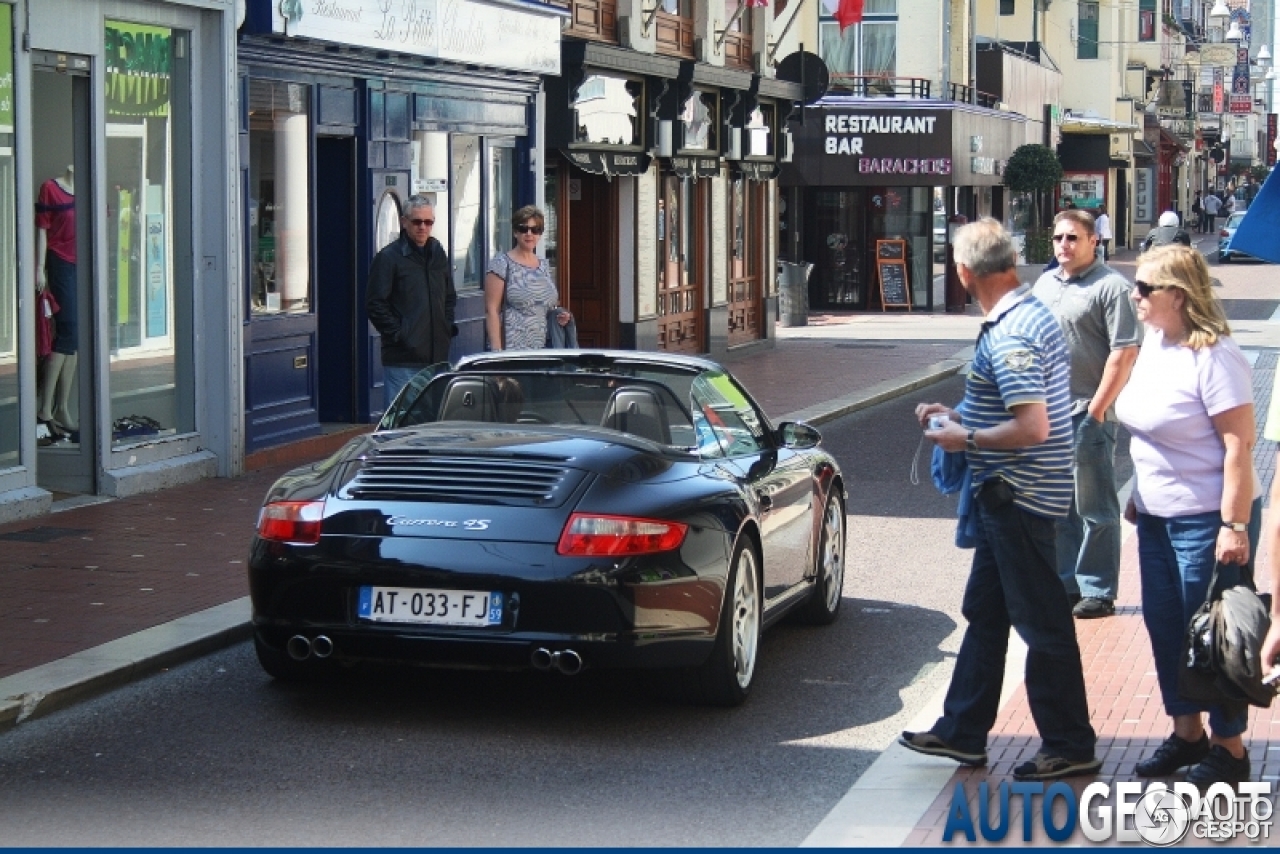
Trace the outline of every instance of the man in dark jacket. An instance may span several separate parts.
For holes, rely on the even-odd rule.
[[[1174,211],[1164,211],[1158,221],[1158,227],[1150,232],[1142,244],[1142,252],[1147,251],[1155,247],[1177,242],[1189,247],[1193,244],[1188,233],[1179,226],[1179,217]]]
[[[383,248],[375,257],[370,269],[366,305],[369,320],[381,335],[381,349],[384,372],[385,405],[389,407],[399,392],[415,374],[427,366],[448,360],[450,339],[458,333],[454,321],[456,293],[452,280],[449,260],[443,247],[430,233],[435,221],[433,204],[423,196],[414,196],[408,200],[401,221],[402,230],[399,239]]]

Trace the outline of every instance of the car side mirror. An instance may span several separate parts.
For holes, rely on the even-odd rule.
[[[821,434],[817,429],[803,422],[784,422],[778,428],[777,432],[782,446],[791,449],[806,449],[818,446],[821,441]]]

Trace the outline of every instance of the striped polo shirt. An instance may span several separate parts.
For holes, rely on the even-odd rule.
[[[974,429],[988,428],[1010,420],[1013,406],[1029,403],[1046,403],[1050,426],[1049,438],[1042,444],[1014,450],[981,449],[967,454],[975,492],[980,484],[991,477],[1003,478],[1013,489],[1017,507],[1044,517],[1066,517],[1073,494],[1073,442],[1070,409],[1070,356],[1060,325],[1046,306],[1030,294],[1030,287],[1025,285],[1005,295],[988,316],[980,334],[966,384],[964,404],[964,425]]]

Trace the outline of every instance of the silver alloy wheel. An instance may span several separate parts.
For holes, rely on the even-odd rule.
[[[758,594],[758,580],[755,554],[750,547],[741,549],[736,569],[732,603],[731,624],[732,652],[735,677],[740,688],[746,690],[751,682],[756,661],[760,631],[760,598]]]
[[[833,495],[828,501],[823,523],[823,550],[820,558],[825,597],[825,604],[828,611],[834,611],[838,606],[842,593],[844,566],[844,519],[842,502]]]

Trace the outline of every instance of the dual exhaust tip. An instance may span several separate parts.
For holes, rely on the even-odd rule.
[[[572,650],[564,650],[552,651],[545,648],[536,648],[531,655],[531,665],[536,669],[542,671],[556,670],[567,676],[577,675],[583,669],[584,663],[580,654]]]
[[[296,661],[304,661],[313,655],[318,659],[326,659],[334,653],[334,645],[331,639],[324,635],[318,635],[313,639],[309,639],[301,634],[290,637],[286,644],[286,651],[291,658]]]

